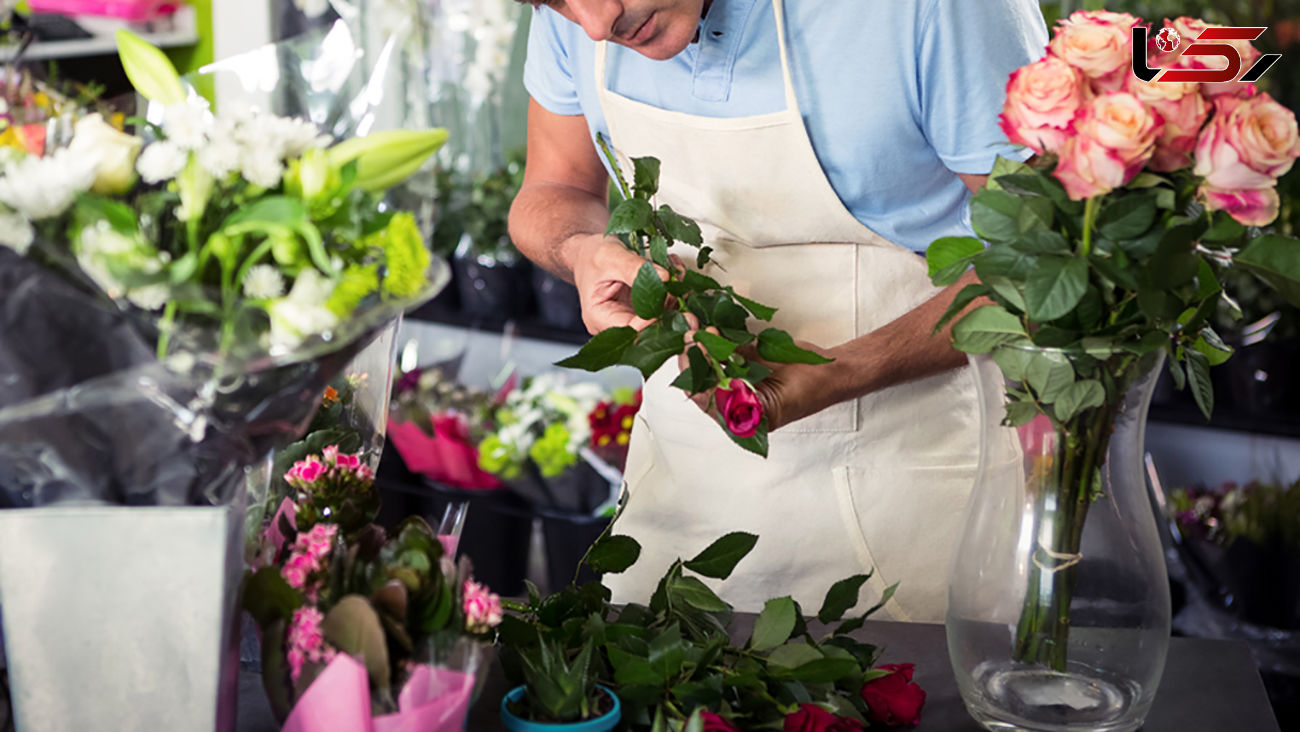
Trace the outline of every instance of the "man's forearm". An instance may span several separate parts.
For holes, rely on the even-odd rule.
[[[966,363],[966,355],[951,346],[951,326],[960,316],[954,318],[941,330],[932,334],[933,328],[963,286],[978,282],[972,270],[966,273],[960,280],[921,305],[880,328],[830,350],[836,361],[832,366],[836,401],[844,401],[908,381],[925,377],[962,366]],[[977,298],[966,311],[992,302],[984,298]]]
[[[574,259],[580,236],[604,235],[608,220],[608,206],[604,199],[582,189],[555,183],[539,182],[525,185],[516,197],[509,214],[509,229],[512,240],[521,251],[534,262],[569,282],[573,282]]]

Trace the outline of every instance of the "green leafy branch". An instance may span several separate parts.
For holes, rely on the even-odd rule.
[[[660,161],[652,157],[633,158],[633,182],[630,186],[603,135],[597,140],[609,163],[623,198],[612,210],[606,234],[619,237],[630,250],[645,258],[630,291],[634,314],[651,322],[640,332],[629,326],[610,328],[594,336],[578,353],[556,365],[593,371],[620,364],[638,368],[647,379],[670,358],[686,353],[689,365],[672,384],[694,395],[707,392],[717,387],[728,388],[734,378],[756,385],[772,372],[764,362],[819,364],[832,360],[798,346],[787,332],[770,326],[755,334],[748,329],[750,318],[770,322],[777,309],[749,299],[700,271],[712,262],[712,248],[704,244],[699,224],[665,204],[655,207],[653,201],[659,187]],[[767,456],[766,421],[753,437],[741,438],[724,429],[731,438],[747,450]],[[678,244],[695,249],[694,270],[685,266],[669,251]],[[687,313],[699,323],[688,343],[687,334],[693,331]]]

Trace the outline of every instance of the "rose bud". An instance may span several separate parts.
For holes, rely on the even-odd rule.
[[[755,434],[764,416],[762,404],[750,385],[741,379],[731,379],[729,388],[718,387],[715,391],[716,403],[726,428],[733,434],[741,438],[748,438]]]

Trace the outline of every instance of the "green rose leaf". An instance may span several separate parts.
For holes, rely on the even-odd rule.
[[[671,238],[697,247],[702,244],[702,236],[698,224],[692,220],[676,213],[668,205],[661,205],[657,212],[659,221]]]
[[[693,289],[701,291],[706,290],[716,290],[723,289],[721,285],[713,278],[693,270],[687,270],[683,276],[683,282]]]
[[[701,575],[717,579],[725,579],[729,577],[738,562],[752,550],[758,539],[758,535],[742,532],[732,532],[718,539],[695,557],[684,564],[685,567]]]
[[[792,679],[811,684],[829,684],[859,674],[860,668],[858,660],[850,658],[821,658],[807,663],[793,669],[789,674]]]
[[[1150,229],[1157,215],[1157,208],[1154,196],[1148,195],[1130,195],[1119,197],[1101,209],[1096,221],[1098,230],[1103,236],[1115,240],[1134,239]]]
[[[757,318],[764,321],[770,321],[777,311],[777,308],[767,306],[735,293],[734,290],[729,290],[734,298],[746,309]]]
[[[1003,424],[1012,427],[1017,427],[1028,423],[1041,413],[1038,407],[1031,401],[1009,401],[1006,406],[1006,414]]]
[[[1201,411],[1208,421],[1211,417],[1214,403],[1213,387],[1210,378],[1210,363],[1208,358],[1198,350],[1188,348],[1185,352],[1187,363],[1187,379],[1196,402]]]
[[[703,345],[714,359],[720,362],[725,362],[735,350],[738,345],[725,338],[706,331],[700,330],[695,333],[695,340]]]
[[[869,575],[860,574],[837,581],[829,589],[817,617],[819,621],[826,624],[838,622],[848,610],[857,604],[861,587],[869,579]]]
[[[606,234],[612,235],[633,234],[650,226],[653,214],[653,210],[648,202],[639,198],[631,198],[623,201],[617,205],[611,214]]]
[[[1165,290],[1177,288],[1191,281],[1197,275],[1201,261],[1194,251],[1195,243],[1202,227],[1190,225],[1180,225],[1172,228],[1164,233],[1147,267],[1150,282],[1152,286]]]
[[[774,328],[768,328],[758,334],[758,353],[761,358],[768,361],[780,363],[821,364],[830,363],[833,359],[825,357],[796,345],[790,333]]]
[[[1054,231],[1040,230],[1025,233],[1012,244],[1013,247],[1027,253],[1036,254],[1064,254],[1070,252],[1070,246],[1063,236]]]
[[[1254,273],[1274,288],[1292,305],[1300,308],[1300,240],[1271,234],[1258,237],[1250,242],[1245,248],[1234,257],[1235,263]]]
[[[700,348],[692,347],[687,350],[689,365],[674,381],[671,385],[693,394],[701,393],[716,384],[716,375],[709,366]]]
[[[984,251],[984,244],[978,239],[971,237],[943,237],[933,242],[927,247],[925,255],[930,278],[935,286],[946,286],[954,283],[964,270],[971,257]]]
[[[696,264],[698,268],[704,268],[711,260],[711,255],[713,251],[712,247],[702,245],[697,253]]]
[[[1000,346],[993,349],[990,355],[1006,377],[1014,381],[1024,381],[1026,371],[1035,351],[1010,345],[1011,346]]]
[[[1028,337],[1019,319],[1000,306],[988,305],[977,308],[968,313],[955,323],[952,328],[953,344],[959,350],[969,353],[985,353],[998,346],[1017,340],[1022,340]]]
[[[755,651],[766,651],[784,644],[790,637],[794,630],[796,622],[796,609],[793,599],[788,596],[769,600],[765,603],[764,608],[756,620],[750,642],[750,648]]]
[[[1085,409],[1101,406],[1105,397],[1105,390],[1101,383],[1093,378],[1073,383],[1063,389],[1056,398],[1053,407],[1057,418],[1063,421],[1068,420]]]
[[[768,664],[791,669],[825,658],[816,648],[803,641],[796,641],[776,648],[768,657]]]
[[[633,158],[635,195],[640,198],[647,199],[657,193],[660,174],[660,161],[653,157]]]
[[[684,333],[674,330],[669,323],[657,322],[642,330],[633,344],[624,351],[620,363],[637,368],[647,379],[670,358],[683,352],[685,348]]]
[[[1039,322],[1047,322],[1063,316],[1072,310],[1079,302],[1083,296],[1088,284],[1088,266],[1085,260],[1075,257],[1044,256],[1039,258],[1037,266],[1029,276],[1025,288],[1025,302],[1029,317]]]
[[[656,234],[649,239],[649,254],[652,261],[666,269],[672,270],[671,262],[668,252],[668,241],[664,236]]]
[[[1062,353],[1050,351],[1037,351],[1032,353],[1025,370],[1025,380],[1038,395],[1040,400],[1046,402],[1054,402],[1067,387],[1074,383],[1075,377],[1074,367]]]
[[[592,337],[576,354],[555,364],[560,367],[580,369],[590,371],[599,371],[607,367],[623,362],[626,351],[632,346],[638,335],[634,328],[624,326],[605,330]]]
[[[1213,214],[1213,223],[1202,236],[1203,241],[1212,243],[1231,242],[1239,241],[1246,233],[1246,227],[1224,212]]]
[[[1018,217],[1023,204],[1022,199],[1003,191],[985,189],[971,197],[971,224],[977,235],[986,240],[998,242],[1014,240],[1020,232]]]
[[[586,563],[596,574],[613,573],[621,573],[634,564],[640,556],[641,546],[632,537],[620,535],[604,535],[592,546],[586,557]]]
[[[708,612],[726,612],[731,608],[698,578],[687,576],[682,576],[674,579],[668,586],[668,590],[670,597],[674,596],[694,608]]]
[[[944,327],[949,321],[963,310],[978,297],[988,294],[989,290],[987,285],[980,283],[976,283],[965,286],[959,291],[950,305],[933,328],[931,333],[936,333]]]
[[[736,444],[745,450],[763,457],[767,457],[768,447],[768,425],[765,416],[760,423],[754,435],[746,438],[739,437],[726,428],[721,416],[714,418],[729,438]],[[761,364],[750,363],[750,379],[760,380],[753,370],[761,368]]]
[[[668,292],[654,265],[650,262],[645,262],[640,267],[634,281],[631,296],[634,311],[638,317],[649,320],[656,318],[663,313]]]

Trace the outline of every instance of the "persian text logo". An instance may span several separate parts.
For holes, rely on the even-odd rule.
[[[1236,48],[1229,43],[1213,41],[1252,41],[1257,39],[1268,27],[1207,27],[1179,54],[1179,58],[1191,56],[1208,56],[1223,58],[1228,64],[1222,68],[1169,68],[1176,60],[1162,63],[1160,68],[1149,68],[1148,63],[1148,29],[1144,26],[1135,26],[1131,29],[1133,44],[1132,69],[1135,76],[1143,81],[1216,83],[1233,81],[1248,82],[1256,81],[1280,58],[1282,54],[1263,54],[1241,77],[1242,58]],[[1170,28],[1164,28],[1157,35],[1155,42],[1158,50],[1162,52],[1177,51],[1181,42],[1177,32]]]

